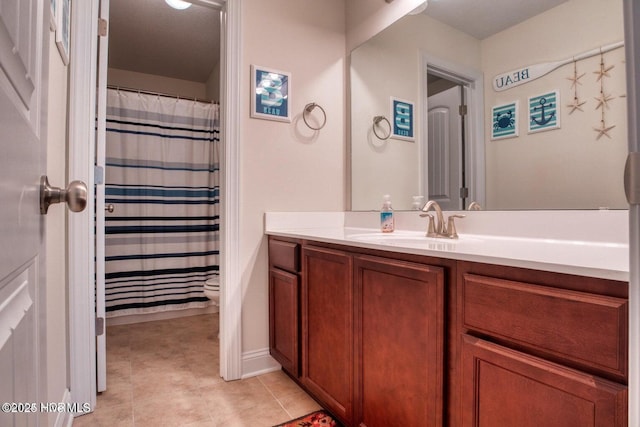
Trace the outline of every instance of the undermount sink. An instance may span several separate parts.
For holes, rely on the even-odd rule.
[[[454,244],[462,242],[479,241],[478,239],[470,238],[464,236],[460,236],[456,239],[427,237],[423,232],[394,232],[390,233],[376,232],[372,232],[368,233],[354,234],[348,236],[348,238],[358,241],[375,243],[380,244],[399,245],[444,244]]]

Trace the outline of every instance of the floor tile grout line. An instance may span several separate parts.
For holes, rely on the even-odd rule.
[[[128,347],[129,351],[128,358],[127,356],[128,361],[129,373],[128,380],[129,378],[129,390],[131,402],[131,415],[132,427],[135,427],[135,404],[133,386],[133,365],[131,361],[131,348],[129,343]]]
[[[106,353],[107,361],[109,357],[115,358],[116,361],[124,361],[126,364],[128,392],[129,397],[128,401],[131,403],[130,410],[130,417],[132,426],[135,427],[135,423],[134,410],[135,406],[133,390],[133,365],[131,361],[131,351],[132,353],[129,336],[127,339],[127,344],[121,346],[119,345],[115,346],[127,355],[123,358],[121,354],[113,355],[115,354],[109,354],[110,352],[108,348]],[[107,383],[107,391],[108,389],[108,381]],[[111,353],[115,352],[111,350]],[[113,344],[112,347],[113,350]]]
[[[271,388],[266,385],[260,376],[257,376],[258,380],[273,397],[278,403],[282,409],[286,412],[288,417],[293,418],[292,414],[290,413],[280,400],[271,389]]]

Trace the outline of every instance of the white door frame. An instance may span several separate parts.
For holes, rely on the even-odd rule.
[[[69,175],[85,182],[88,188],[87,207],[84,211],[74,216],[73,221],[68,221],[69,336],[70,390],[72,402],[90,403],[93,411],[96,399],[96,378],[95,307],[94,270],[93,218],[95,206],[94,199],[95,192],[93,170],[94,161],[96,80],[97,60],[97,34],[98,0],[72,2],[71,38],[69,72],[69,114],[68,118],[69,150],[68,167]]]
[[[96,401],[96,372],[94,258],[93,216],[95,207],[94,200],[95,111],[96,93],[98,0],[72,2],[72,37],[70,51],[69,142],[69,175],[86,182],[89,190],[87,209],[81,214],[74,215],[73,221],[69,221],[69,267],[69,341],[71,402],[91,403],[92,411]],[[225,149],[222,181],[223,193],[221,222],[222,228],[221,285],[220,317],[220,374],[226,380],[240,379],[242,375],[241,353],[242,333],[241,325],[242,291],[239,263],[240,221],[239,217],[240,191],[239,180],[240,122],[241,6],[242,0],[227,0],[223,12],[223,28],[221,65],[222,73],[221,133]]]
[[[93,177],[101,182],[95,182],[95,234],[94,238],[95,244],[95,290],[96,318],[102,319],[102,324],[96,324],[96,376],[97,380],[96,387],[97,392],[105,391],[107,387],[106,368],[106,339],[104,319],[106,319],[105,304],[106,306],[105,291],[105,185],[104,179],[106,147],[106,112],[108,45],[109,37],[101,34],[99,37],[97,55],[97,77],[96,110],[95,167],[100,169],[100,177]],[[99,19],[108,20],[110,0],[99,0]]]
[[[421,52],[419,67],[421,85],[420,90],[421,109],[426,112],[421,114],[421,142],[420,146],[421,154],[421,186],[423,187],[427,181],[427,145],[428,117],[426,113],[427,109],[427,70],[453,81],[463,84],[465,92],[465,98],[468,108],[468,112],[465,124],[466,176],[466,185],[469,190],[468,202],[475,201],[485,208],[485,152],[484,117],[484,85],[483,72],[441,59],[425,52]],[[422,188],[422,192],[426,197],[428,189]]]
[[[628,357],[629,369],[628,394],[628,426],[640,425],[640,261],[640,205],[631,205],[629,211],[629,262],[630,273],[629,282],[629,326],[628,330],[629,344],[629,353]],[[640,152],[640,121],[637,116],[640,112],[640,95],[638,83],[640,76],[640,6],[636,0],[625,0],[623,7],[625,30],[625,46],[627,85],[628,144],[630,152]]]
[[[221,14],[222,35],[221,40],[221,80],[223,84],[221,90],[221,138],[224,150],[221,189],[221,280],[220,319],[220,375],[227,381],[240,379],[242,375],[242,283],[240,264],[240,166],[241,132],[240,120],[241,114],[241,60],[242,56],[241,43],[241,16],[242,0],[227,0]]]

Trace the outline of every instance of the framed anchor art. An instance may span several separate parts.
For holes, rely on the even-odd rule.
[[[528,98],[528,124],[529,122],[528,132],[532,133],[560,128],[560,116],[558,106],[560,102],[560,94],[558,90]]]

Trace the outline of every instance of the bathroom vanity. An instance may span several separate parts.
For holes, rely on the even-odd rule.
[[[575,266],[550,266],[541,261],[523,264],[504,254],[504,263],[499,263],[496,254],[470,255],[475,244],[490,252],[492,245],[517,253],[517,244],[507,239],[498,244],[480,235],[454,242],[420,239],[416,233],[399,233],[389,238],[370,230],[345,227],[274,230],[269,233],[270,353],[294,379],[347,426],[540,426],[627,426],[628,283],[616,272],[598,268],[598,273]],[[619,256],[622,251],[610,244],[597,248],[602,257]]]

